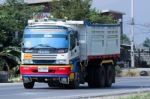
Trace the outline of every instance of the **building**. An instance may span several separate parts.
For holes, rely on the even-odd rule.
[[[138,61],[138,65],[141,67],[150,67],[150,48],[146,47],[143,46],[143,44],[139,44],[141,45],[136,46],[135,55],[136,56]],[[144,63],[146,64],[143,64]]]

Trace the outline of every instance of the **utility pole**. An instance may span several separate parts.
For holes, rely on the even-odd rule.
[[[135,64],[134,63],[134,23],[135,25],[134,20],[134,0],[131,0],[131,66],[133,69]]]

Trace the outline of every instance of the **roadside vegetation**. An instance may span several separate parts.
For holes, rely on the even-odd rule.
[[[124,96],[117,99],[150,99],[150,93],[139,93],[141,94],[134,95]]]
[[[129,69],[129,70],[122,72],[121,75],[123,77],[131,77],[140,76],[140,72],[138,70],[134,69]]]
[[[99,97],[92,97],[89,99],[150,99],[150,93],[149,92],[143,93],[145,92],[138,92],[136,93],[126,94],[122,94],[113,96],[109,96]]]
[[[116,76],[119,77],[133,77],[140,76],[140,72],[136,69],[134,69],[122,70],[118,65],[116,68]]]
[[[117,65],[115,68],[116,71],[116,75],[117,77],[137,77],[137,76],[150,76],[150,70],[139,70],[138,68],[133,68],[132,70],[131,68],[122,69],[120,66]],[[141,72],[144,72],[141,74]],[[142,75],[143,74],[143,75]]]

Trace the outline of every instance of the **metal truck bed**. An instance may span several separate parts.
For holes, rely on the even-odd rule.
[[[78,37],[79,35],[80,52],[80,59],[83,60],[87,60],[87,58],[93,58],[110,56],[110,57],[112,56],[119,55],[120,51],[120,26],[118,24],[112,25],[107,25],[109,24],[105,25],[106,24],[102,25],[98,24],[96,25],[88,24],[84,24],[82,27],[80,24],[79,28],[80,28],[78,32],[79,32],[79,33]]]

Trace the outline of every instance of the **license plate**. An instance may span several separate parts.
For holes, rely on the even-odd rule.
[[[48,67],[38,67],[38,72],[48,72]]]

